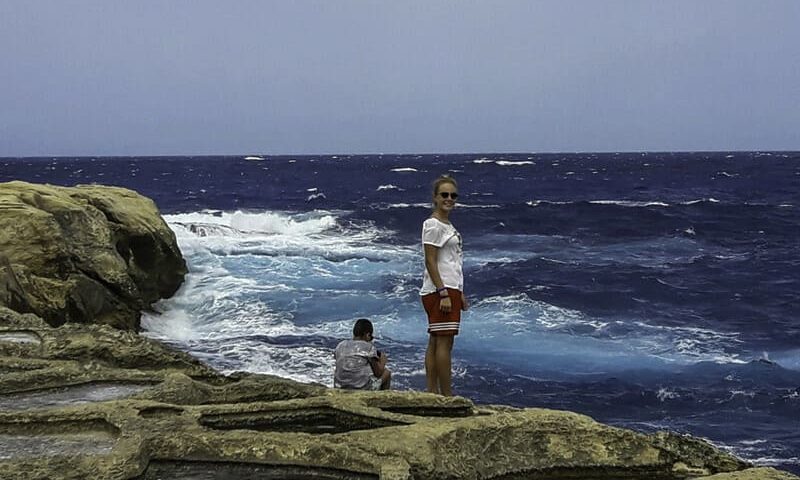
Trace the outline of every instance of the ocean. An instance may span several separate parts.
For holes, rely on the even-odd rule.
[[[333,347],[349,335],[357,317],[374,321],[378,348],[388,353],[395,389],[424,390],[425,316],[417,293],[422,280],[421,223],[430,213],[430,183],[440,174],[450,174],[459,182],[460,204],[450,217],[464,239],[466,293],[471,303],[454,346],[454,392],[478,403],[565,409],[587,414],[602,422],[644,431],[669,430],[697,435],[760,465],[774,465],[800,474],[800,152],[388,155],[38,158],[0,158],[0,181],[21,180],[62,185],[97,183],[128,187],[153,198],[176,235],[190,271],[175,297],[162,301],[142,319],[144,334],[176,346],[226,372],[243,370],[332,385]]]

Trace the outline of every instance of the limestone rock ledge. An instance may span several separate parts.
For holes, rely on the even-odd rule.
[[[161,217],[156,205],[149,199],[125,188],[92,185],[72,187],[62,187],[14,181],[0,184],[0,304],[19,312],[35,314],[54,326],[67,322],[108,324],[123,329],[138,330],[140,312],[159,299],[170,297],[182,283],[187,269],[174,235]]]
[[[414,392],[345,392],[264,375],[244,374],[224,376],[180,352],[130,332],[122,332],[103,325],[66,325],[55,329],[33,314],[21,314],[0,306],[0,479],[187,479],[191,478],[446,479],[641,479],[788,480],[799,478],[773,469],[756,468],[698,439],[665,432],[649,435],[599,424],[587,416],[561,411],[475,405],[467,399]]]

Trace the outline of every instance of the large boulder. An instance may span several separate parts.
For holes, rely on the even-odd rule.
[[[0,184],[0,304],[19,312],[34,313],[55,327],[68,322],[107,324],[118,328],[138,330],[141,311],[159,299],[171,296],[180,286],[186,272],[186,266],[173,233],[161,217],[153,201],[130,190],[116,187],[89,185],[62,187],[14,181]]]

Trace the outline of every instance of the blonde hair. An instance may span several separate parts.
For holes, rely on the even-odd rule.
[[[440,175],[432,184],[432,196],[435,198],[439,192],[440,186],[447,183],[452,184],[457,190],[458,185],[455,179],[448,175]],[[435,209],[436,207],[435,199],[432,203],[432,208]]]
[[[440,175],[432,184],[433,189],[432,193],[435,197],[438,193],[439,187],[443,184],[448,183],[452,184],[456,188],[458,188],[458,185],[456,181],[453,177],[446,175]]]

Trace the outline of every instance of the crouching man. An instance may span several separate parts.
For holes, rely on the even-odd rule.
[[[389,390],[391,373],[386,367],[388,359],[386,354],[377,350],[373,343],[373,324],[367,319],[358,319],[355,324],[353,330],[353,338],[339,343],[334,352],[335,363],[334,382],[334,387],[346,389],[377,390]]]

